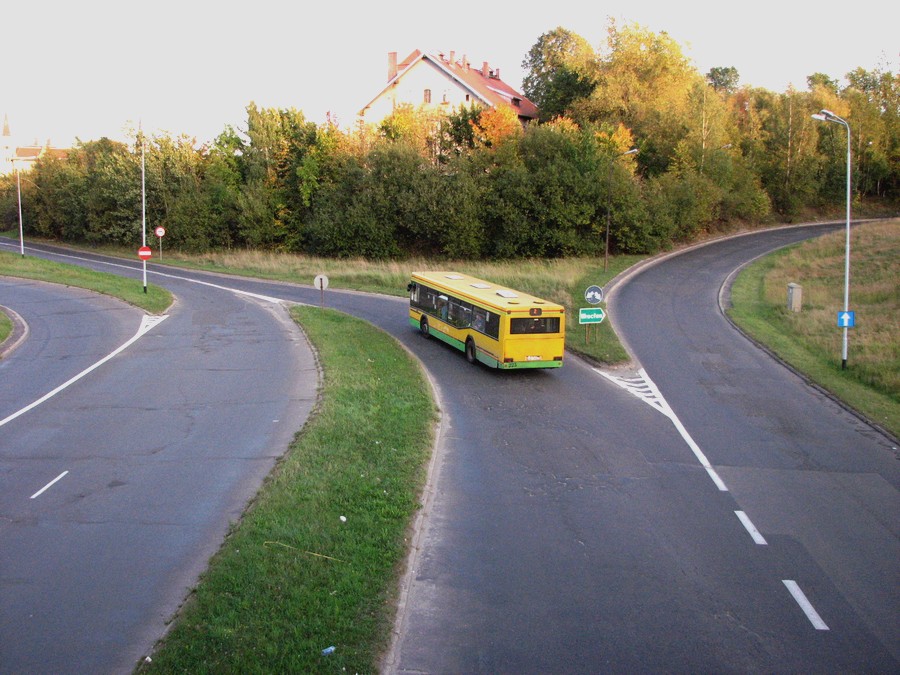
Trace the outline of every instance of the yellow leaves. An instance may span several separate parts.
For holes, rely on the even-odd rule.
[[[503,106],[482,111],[478,122],[473,122],[473,127],[477,136],[481,137],[487,145],[496,145],[505,138],[522,133],[522,127],[515,112],[510,108]]]

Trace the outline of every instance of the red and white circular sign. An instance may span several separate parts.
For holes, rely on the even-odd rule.
[[[160,226],[155,228],[155,235],[160,238],[161,238],[165,235],[166,231],[164,227]]]
[[[151,248],[148,246],[141,246],[138,251],[138,255],[142,260],[146,260],[150,258],[152,254]]]

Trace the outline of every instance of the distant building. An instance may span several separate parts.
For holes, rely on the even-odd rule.
[[[41,157],[49,155],[61,159],[67,159],[69,149],[54,148],[48,138],[46,144],[41,145],[36,141],[31,145],[19,145],[11,133],[8,116],[4,114],[2,133],[0,137],[0,175],[12,173],[17,169],[22,172],[30,170],[36,160]]]
[[[432,55],[416,50],[398,64],[396,51],[388,54],[388,82],[384,89],[359,111],[360,118],[365,122],[378,123],[393,112],[398,106],[407,104],[429,110],[443,110],[449,113],[463,106],[467,107],[473,104],[488,108],[509,107],[516,113],[520,121],[524,123],[538,117],[538,111],[535,105],[521,94],[500,79],[500,68],[491,68],[486,60],[480,68],[473,67],[464,54],[458,61],[454,51]]]

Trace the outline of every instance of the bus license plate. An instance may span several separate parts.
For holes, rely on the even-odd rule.
[[[526,357],[527,362],[528,361],[540,361],[542,357],[533,355],[530,355]]]

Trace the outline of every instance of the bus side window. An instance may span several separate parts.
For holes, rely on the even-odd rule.
[[[477,331],[484,333],[486,329],[487,311],[476,306],[473,310],[473,328]]]
[[[486,334],[495,339],[499,339],[500,317],[498,314],[488,311],[485,330]]]
[[[435,292],[431,288],[425,287],[420,287],[421,289],[419,299],[418,307],[431,313],[435,313],[437,306],[437,297]]]
[[[448,322],[452,325],[458,328],[464,328],[471,325],[471,305],[462,301],[452,296],[449,300]]]

